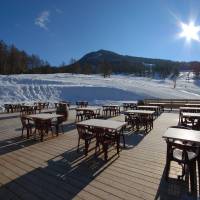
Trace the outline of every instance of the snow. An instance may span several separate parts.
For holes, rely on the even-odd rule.
[[[40,75],[36,74],[32,75],[31,74],[23,75],[8,75],[10,76],[0,75],[0,109],[3,109],[4,103],[28,102],[33,101],[44,101],[55,102],[61,100],[67,100],[74,102],[77,100],[87,100],[91,104],[102,104],[108,101],[133,100],[148,98],[175,98],[200,99],[200,83],[194,79],[191,73],[189,81],[186,73],[182,73],[177,80],[176,84],[176,88],[173,88],[174,84],[171,79],[156,79],[123,75],[113,75],[109,78],[104,78],[99,75],[88,75],[56,74],[50,74]]]

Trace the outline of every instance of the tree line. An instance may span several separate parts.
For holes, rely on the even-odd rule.
[[[165,78],[170,75],[173,77],[177,77],[182,66],[186,66],[190,68],[195,74],[196,78],[200,78],[200,62],[191,62],[187,63],[181,62],[176,62],[156,59],[154,60],[152,65],[145,65],[141,60],[137,60],[137,58],[135,62],[130,62],[126,59],[118,61],[111,61],[104,59],[95,63],[96,64],[85,61],[76,61],[75,59],[71,59],[69,65],[62,64],[62,65],[58,67],[54,67],[50,65],[47,61],[42,60],[39,56],[32,54],[31,56],[24,51],[19,49],[13,45],[7,45],[4,41],[0,41],[0,74],[12,74],[35,73],[39,74],[56,73],[62,73],[85,74],[101,74],[105,77],[109,76],[112,74],[133,74],[137,76],[141,76],[154,77],[157,73],[161,78]],[[148,60],[144,58],[144,62]]]
[[[85,74],[102,74],[104,77],[109,76],[113,73],[114,74],[133,74],[137,76],[143,76],[152,77],[156,75],[157,74],[163,78],[165,78],[169,76],[169,75],[178,76],[180,67],[180,63],[176,62],[163,62],[150,66],[145,66],[144,63],[140,62],[129,62],[125,60],[118,62],[111,62],[104,60],[100,62],[99,62],[95,65],[93,65],[87,62],[76,62],[72,64],[67,67],[63,66],[61,71],[66,73]]]
[[[42,60],[39,56],[32,54],[33,55],[29,55],[24,51],[19,49],[13,45],[8,45],[3,41],[1,39],[0,44],[0,74],[13,74],[32,73],[40,73],[53,72],[53,69],[55,69],[51,67],[47,61]]]

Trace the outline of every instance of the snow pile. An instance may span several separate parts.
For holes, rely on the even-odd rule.
[[[91,104],[101,104],[107,101],[134,100],[148,98],[196,98],[200,99],[200,92],[199,83],[192,78],[189,80],[187,74],[181,74],[176,83],[176,88],[173,88],[174,84],[172,80],[168,79],[155,79],[121,75],[114,75],[109,78],[104,78],[99,75],[83,75],[61,74],[48,74],[44,75],[10,75],[8,76],[0,75],[0,107],[2,108],[4,103],[18,102],[43,101],[55,102],[59,100],[68,100],[74,102],[77,100],[87,100]]]

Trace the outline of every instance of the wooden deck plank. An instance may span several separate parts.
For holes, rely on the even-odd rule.
[[[112,148],[109,152],[109,157],[114,156],[105,164],[102,153],[98,158],[94,157],[94,150],[90,151],[86,158],[82,150],[78,153],[76,152],[77,140],[77,132],[73,125],[75,118],[74,111],[70,111],[70,116],[69,120],[65,125],[66,129],[71,128],[64,134],[59,134],[59,137],[48,135],[44,142],[34,141],[21,141],[20,121],[18,117],[7,114],[5,119],[0,117],[1,122],[0,127],[0,197],[8,194],[8,199],[37,199],[86,199],[145,199],[149,200],[158,199],[181,199],[183,195],[187,195],[184,184],[180,184],[175,181],[168,184],[163,181],[163,173],[165,165],[166,145],[161,136],[169,126],[176,125],[178,118],[178,113],[164,113],[154,121],[154,128],[149,134],[145,135],[142,133],[129,133],[132,131],[126,131],[126,149],[121,149],[119,157],[115,156],[116,150]],[[180,167],[173,163],[171,168],[170,175],[173,179],[180,171]],[[121,116],[113,119],[123,121],[125,116]],[[92,142],[90,149],[96,144]],[[17,141],[20,143],[13,144]],[[8,143],[8,147],[4,146]]]

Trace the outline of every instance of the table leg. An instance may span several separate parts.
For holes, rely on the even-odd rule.
[[[197,159],[198,170],[198,174],[199,186],[199,196],[200,194],[200,152]],[[200,149],[199,148],[199,150],[200,150]]]
[[[41,142],[43,142],[44,134],[43,128],[41,131]]]

